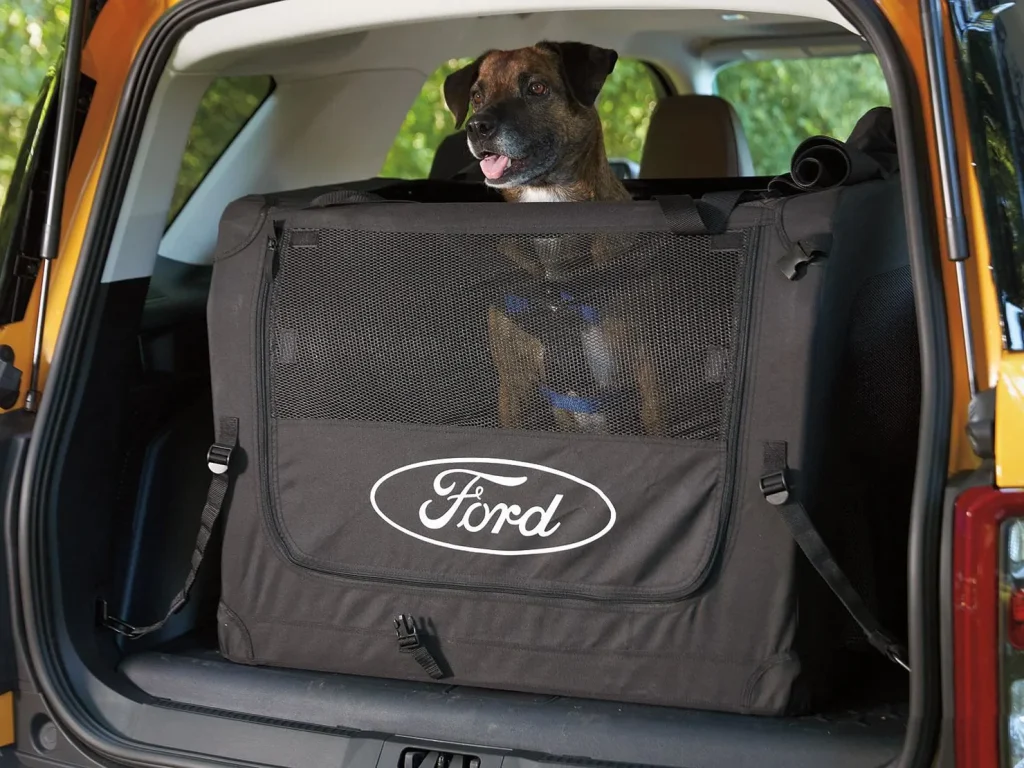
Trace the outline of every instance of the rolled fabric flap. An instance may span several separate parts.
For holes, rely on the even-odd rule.
[[[777,177],[770,182],[769,189],[782,194],[816,191],[855,184],[874,179],[883,179],[899,170],[898,158],[891,109],[887,107],[876,107],[864,114],[857,123],[846,143],[828,136],[813,136],[803,141],[794,151],[789,173]]]
[[[885,178],[889,174],[875,158],[858,149],[833,138],[822,136],[814,136],[802,142],[794,153],[790,173],[772,180],[768,188],[784,192],[793,191],[809,192],[825,190],[840,186],[850,185],[873,179]]]

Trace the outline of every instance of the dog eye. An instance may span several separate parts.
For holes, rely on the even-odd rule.
[[[529,92],[534,95],[541,96],[547,94],[549,89],[548,89],[547,85],[542,82],[533,82],[529,87]]]
[[[471,95],[471,99],[474,106],[478,106],[482,103],[483,99],[481,92],[477,91]]]

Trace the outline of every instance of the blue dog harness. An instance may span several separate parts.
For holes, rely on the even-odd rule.
[[[600,329],[601,313],[594,303],[578,299],[571,291],[550,286],[529,286],[541,290],[505,294],[504,299],[505,313],[525,330],[540,341],[544,349],[544,376],[538,391],[552,408],[572,413],[580,422],[591,416],[599,418],[615,416],[617,424],[628,418],[626,393],[615,386],[614,362]]]

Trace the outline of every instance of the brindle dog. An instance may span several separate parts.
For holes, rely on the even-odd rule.
[[[595,102],[617,59],[617,52],[587,44],[542,42],[532,47],[508,51],[488,51],[464,68],[450,75],[444,83],[444,98],[459,127],[466,121],[467,141],[490,187],[498,188],[507,202],[630,201],[630,194],[612,172],[605,152],[603,134]],[[583,332],[577,356],[604,390],[621,389],[632,382],[638,394],[637,429],[649,434],[662,433],[662,406],[650,353],[615,308],[605,307],[601,320]],[[544,405],[541,395],[552,371],[545,369],[545,345],[500,308],[490,309],[489,326],[492,354],[499,375],[499,423],[511,429],[524,426],[529,412]],[[564,247],[560,238],[534,240],[531,250],[507,240],[500,249],[522,269],[553,284],[581,264],[569,261],[580,249]],[[608,416],[589,407],[571,407],[574,402],[587,403],[571,388],[548,400],[558,426],[563,430],[601,432],[608,430]],[[593,236],[586,249],[592,266],[598,266],[623,253],[626,237]]]

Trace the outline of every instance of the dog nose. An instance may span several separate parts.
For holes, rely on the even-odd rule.
[[[471,117],[467,123],[467,133],[471,139],[481,140],[489,138],[494,132],[498,123],[493,116],[485,113],[480,113]]]

